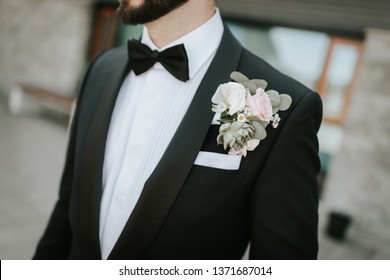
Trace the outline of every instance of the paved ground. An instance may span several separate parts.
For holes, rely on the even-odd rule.
[[[36,107],[29,102],[25,103],[22,113],[16,116],[11,116],[6,108],[6,98],[0,94],[0,259],[30,259],[34,251],[35,246],[44,228],[56,197],[58,184],[62,169],[67,141],[67,127],[64,119]],[[320,246],[319,259],[390,259],[390,245],[372,241],[376,238],[370,236],[364,236],[364,231],[351,227],[347,240],[343,242],[338,242],[328,238],[323,232],[327,221],[327,212],[321,205],[320,218]]]

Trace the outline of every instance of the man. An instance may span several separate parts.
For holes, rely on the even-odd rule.
[[[322,109],[318,95],[292,79],[282,74],[244,49],[223,24],[213,0],[121,0],[119,10],[122,19],[129,24],[145,23],[141,46],[138,41],[129,43],[129,51],[124,47],[105,52],[94,61],[84,79],[72,128],[65,167],[58,200],[48,225],[35,254],[37,259],[240,259],[250,242],[250,259],[315,259],[317,255],[317,213],[318,201],[316,177],[319,170],[318,147],[316,134],[320,125]],[[256,148],[245,156],[232,155],[216,142],[220,125],[216,125],[211,100],[219,85],[230,81],[229,75],[236,70],[253,79],[265,79],[269,88],[288,94],[293,102],[289,109],[279,113],[281,120],[277,128],[267,127],[267,136]],[[188,61],[188,65],[176,66],[160,58],[166,49],[169,57],[179,55],[182,63]],[[142,53],[149,53],[149,58],[142,57]]]

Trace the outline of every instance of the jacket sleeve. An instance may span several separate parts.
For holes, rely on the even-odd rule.
[[[69,254],[72,237],[72,233],[69,222],[68,217],[69,202],[71,193],[73,177],[73,158],[75,147],[75,130],[77,119],[76,113],[72,124],[65,165],[60,186],[59,197],[57,201],[44,234],[39,242],[33,259],[67,259]]]
[[[60,185],[59,196],[52,213],[45,231],[37,246],[33,259],[65,259],[69,258],[69,254],[72,242],[72,232],[69,220],[69,204],[72,191],[74,176],[73,177],[74,169],[75,153],[77,138],[77,125],[79,121],[79,109],[84,89],[93,67],[98,59],[103,53],[91,63],[86,73],[81,86],[77,102],[76,110],[72,122],[66,156],[65,164]]]
[[[317,177],[320,167],[320,163],[318,155],[318,145],[317,134],[322,118],[322,104],[318,94],[309,91],[292,110],[282,126],[270,152],[265,165],[259,175],[251,197],[251,230],[250,259],[316,259],[318,251],[317,229],[318,223],[318,190]]]

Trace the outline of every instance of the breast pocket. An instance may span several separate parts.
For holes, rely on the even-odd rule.
[[[214,189],[218,190],[223,189],[232,189],[236,188],[239,189],[246,173],[246,169],[232,170],[225,170],[217,168],[202,166],[198,165],[194,165],[187,179],[186,184],[191,185],[191,187],[199,188],[206,187],[210,189],[210,190]]]

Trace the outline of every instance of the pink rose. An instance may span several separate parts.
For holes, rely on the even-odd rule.
[[[269,122],[273,119],[272,116],[272,107],[271,102],[269,97],[262,88],[257,89],[257,90],[255,95],[247,94],[246,99],[246,107],[249,112],[248,116],[252,116],[257,118],[262,121]]]

